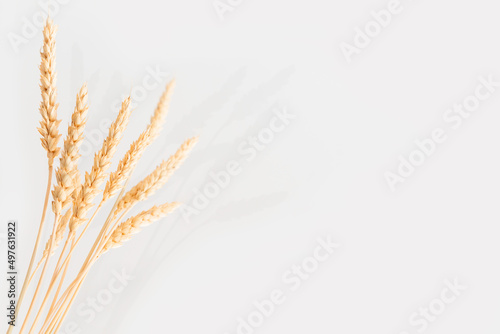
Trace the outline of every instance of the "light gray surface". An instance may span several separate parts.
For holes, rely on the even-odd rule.
[[[183,201],[188,209],[205,206],[196,213],[181,215],[181,211],[144,230],[121,248],[110,252],[93,268],[61,333],[182,333],[235,334],[242,319],[259,322],[254,302],[272,298],[281,302],[253,333],[498,333],[500,295],[499,244],[500,162],[500,88],[481,88],[483,77],[500,82],[500,51],[498,5],[490,1],[388,1],[222,1],[233,9],[218,14],[213,1],[61,1],[52,16],[59,26],[57,53],[60,114],[65,129],[79,86],[87,80],[91,105],[81,168],[88,170],[107,122],[113,119],[116,102],[131,90],[138,103],[114,164],[147,123],[164,84],[175,75],[177,85],[164,133],[144,156],[131,181],[138,181],[188,136],[200,134],[200,142],[184,166],[157,195],[137,210],[169,200]],[[2,122],[0,133],[3,153],[0,165],[0,233],[4,233],[8,218],[20,223],[21,264],[27,265],[41,210],[46,181],[46,158],[36,130],[39,120],[38,64],[42,33],[23,31],[26,20],[45,16],[39,3],[0,1]],[[385,178],[388,172],[396,173],[401,159],[420,158],[415,141],[426,142],[436,130],[445,141],[436,145],[425,161],[392,190]],[[375,28],[373,12],[388,8],[394,10],[389,23],[348,61],[341,49],[362,42],[355,29]],[[453,104],[473,103],[476,92],[485,98],[459,125]],[[231,160],[240,164],[227,183],[214,187],[210,173],[225,173]],[[289,271],[294,264],[309,266],[310,278],[297,281]],[[316,250],[328,237],[340,246],[331,253]],[[253,137],[260,135],[269,143],[250,150]],[[275,114],[284,110],[293,115],[281,126]],[[204,204],[197,191],[212,191],[216,194]],[[89,312],[93,297],[108,304]],[[429,321],[418,314],[430,306]],[[16,48],[10,40],[15,37],[25,38]],[[455,280],[466,289],[450,290]],[[81,255],[90,247],[89,241],[80,248]]]

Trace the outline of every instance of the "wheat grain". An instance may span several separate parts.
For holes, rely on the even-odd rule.
[[[140,228],[148,225],[154,222],[170,213],[178,207],[180,203],[175,202],[171,203],[167,203],[159,206],[154,206],[148,210],[144,211],[137,215],[128,219],[116,227],[101,252],[101,254],[112,248],[115,248],[121,246],[123,242],[129,240],[132,236],[140,231]]]
[[[194,137],[185,141],[179,148],[174,155],[171,156],[168,160],[164,161],[150,174],[136,185],[121,198],[116,207],[115,215],[132,207],[136,202],[145,200],[149,196],[166,183],[169,178],[173,173],[183,162],[198,140],[198,137]]]
[[[57,115],[58,103],[56,103],[57,96],[55,62],[55,37],[57,28],[49,18],[48,18],[44,27],[43,32],[44,41],[41,53],[40,76],[40,86],[42,98],[39,109],[42,117],[38,130],[42,137],[41,139],[42,145],[47,152],[49,166],[52,166],[55,157],[59,154],[60,150],[58,143],[61,136],[58,129],[59,125],[61,121],[57,119]]]
[[[129,110],[130,102],[130,96],[123,101],[123,103],[117,117],[110,127],[107,138],[105,139],[101,148],[94,156],[94,163],[90,173],[86,172],[84,182],[78,191],[78,195],[73,205],[73,215],[70,221],[70,232],[73,233],[86,219],[87,213],[93,205],[92,202],[100,191],[99,188],[106,176],[106,171],[109,167],[114,154],[123,132],[127,126],[131,111]]]
[[[122,187],[125,180],[129,177],[146,148],[152,143],[159,133],[160,131],[168,110],[169,103],[175,83],[173,79],[166,87],[159,101],[154,113],[146,130],[141,133],[137,140],[134,141],[125,155],[120,161],[116,170],[110,174],[109,180],[107,181],[103,195],[103,201],[105,201],[116,194]]]

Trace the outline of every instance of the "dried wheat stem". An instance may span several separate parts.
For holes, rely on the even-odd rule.
[[[52,209],[56,216],[60,216],[61,212],[71,201],[76,188],[79,182],[77,163],[80,156],[78,151],[83,139],[83,133],[86,122],[86,116],[88,111],[87,96],[87,88],[85,83],[81,88],[76,97],[76,105],[73,113],[71,117],[71,122],[68,126],[68,130],[60,157],[60,161],[59,166],[56,171],[56,183],[52,192],[53,200],[52,205]],[[63,238],[65,229],[68,224],[70,215],[66,214],[58,224],[53,246],[51,243],[52,237],[48,242],[44,254],[45,260],[54,253],[55,249]],[[45,296],[31,328],[29,333],[32,333],[35,327],[50,292],[50,287]],[[59,266],[64,250],[63,251],[55,268]],[[48,248],[52,248],[52,253],[48,253]],[[64,249],[68,246],[66,241]],[[54,275],[52,281],[54,280]]]
[[[59,268],[59,261],[55,269],[51,283],[51,285],[48,292],[50,292],[52,288],[52,284],[56,281],[63,268],[64,268],[63,274],[60,280],[59,286],[55,295],[53,301],[51,305],[51,310],[54,304],[57,299],[57,296],[63,283],[65,278],[65,274],[73,253],[77,245],[100,209],[103,203],[102,200],[94,212],[90,219],[87,221],[86,225],[80,235],[75,242],[76,231],[70,232],[66,241],[64,248],[68,245],[70,241],[72,243],[69,252],[61,266]],[[61,254],[60,259],[64,255],[64,249]]]
[[[50,255],[53,255],[56,249],[63,238],[67,226],[72,213],[71,209],[68,209],[62,218],[59,220],[54,240],[54,244],[52,248],[52,252]],[[48,254],[50,247],[50,238],[47,242],[40,262],[44,260],[49,254]]]
[[[112,230],[115,231],[105,237],[99,245],[96,252],[84,263],[77,278],[72,282],[56,305],[57,311],[54,318],[50,324],[49,329],[56,325],[56,320],[60,315],[65,304],[76,284],[78,284],[78,290],[74,293],[68,306],[69,308],[81,285],[82,281],[85,277],[93,264],[102,254],[111,248],[117,247],[126,240],[130,239],[132,235],[138,232],[139,228],[147,225],[165,216],[179,206],[179,203],[173,202],[175,203],[167,203],[159,206],[155,206],[148,210],[143,212],[119,225],[118,227],[114,226]],[[55,312],[55,308],[51,308],[44,327],[51,316]],[[124,211],[118,220],[119,222],[126,213]],[[63,317],[64,317],[68,309],[64,312]]]
[[[54,318],[53,320],[52,315],[57,311],[56,315],[59,314],[60,310],[64,305],[66,301],[69,294],[73,291],[75,283],[74,283],[79,277],[80,279],[80,275],[78,275],[74,282],[69,285],[61,297],[57,302],[54,307],[50,309],[41,328],[39,333],[45,333],[45,327],[50,324],[51,327],[53,322],[53,321],[57,320]],[[52,319],[52,322],[48,321]]]
[[[78,227],[85,222],[87,214],[92,206],[92,202],[100,191],[99,188],[106,176],[106,171],[109,167],[113,156],[116,150],[118,144],[127,125],[130,115],[130,96],[123,101],[117,117],[110,127],[107,138],[105,139],[101,148],[94,158],[94,163],[90,173],[86,173],[85,177],[85,181],[75,193],[75,197],[73,207],[73,214],[69,224],[70,230],[67,242],[74,239]],[[62,268],[67,268],[72,252],[77,244],[73,243],[69,253],[66,258],[62,266],[55,272],[48,292],[53,288],[53,284],[59,275]],[[93,218],[102,205],[103,201],[101,201],[98,207],[95,211],[92,217]],[[63,283],[64,275],[61,279],[59,286]]]
[[[68,287],[65,292],[61,297],[61,298],[57,303],[57,297],[59,293],[63,283],[72,253],[88,227],[103,204],[102,200],[99,205],[91,217],[86,224],[84,229],[79,236],[75,242],[74,238],[76,233],[76,231],[71,232],[66,242],[73,241],[69,252],[59,270],[57,270],[57,265],[54,275],[53,280],[49,289],[49,293],[53,284],[63,269],[63,275],[60,280],[60,282],[52,303],[50,307],[47,315],[45,321],[42,326],[42,329],[47,325],[49,320],[54,311],[59,308],[59,304],[66,299],[72,285],[72,284]],[[51,326],[55,325],[51,323]]]
[[[19,295],[18,301],[16,305],[15,315],[15,319],[17,322],[17,318],[23,300],[28,287],[30,283],[33,276],[31,274],[32,268],[34,264],[35,259],[41,236],[41,232],[43,228],[44,223],[47,209],[50,192],[52,176],[53,172],[53,167],[49,166],[48,174],[49,173],[46,192],[45,197],[41,220],[34,247],[33,251],[27,271],[23,284],[22,288]],[[7,334],[11,334],[14,327],[9,325],[7,332]]]
[[[66,294],[66,301],[69,297],[69,302],[63,312],[63,307],[66,302],[65,300],[53,319],[58,319],[59,324],[54,332],[56,333],[70,308],[90,268],[101,255],[110,249],[121,246],[123,242],[130,239],[135,234],[139,232],[141,228],[146,226],[164,217],[178,207],[180,203],[174,202],[172,203],[166,203],[158,206],[154,206],[148,210],[144,211],[137,215],[128,219],[119,225],[105,238],[105,242],[101,247],[86,268],[82,268],[81,274],[77,278],[72,284],[68,294]],[[52,329],[58,323],[54,321],[48,329]],[[70,298],[73,289],[76,289]]]
[[[61,121],[57,119],[57,111],[58,105],[56,101],[57,96],[55,62],[55,37],[57,28],[50,19],[47,19],[43,32],[44,41],[41,53],[40,76],[40,87],[42,99],[39,109],[42,117],[38,130],[41,135],[41,142],[47,153],[49,169],[49,178],[46,195],[43,208],[41,221],[37,235],[32,256],[28,267],[26,276],[18,300],[15,317],[17,317],[18,312],[29,284],[29,279],[34,263],[43,228],[50,190],[52,178],[53,167],[53,161],[58,154],[60,149],[57,145],[60,138],[58,127]],[[9,326],[7,333],[12,333],[13,327]]]
[[[62,251],[52,277],[51,282],[45,296],[44,301],[41,306],[39,312],[41,312],[45,304],[46,300],[53,288],[55,283],[62,271],[62,275],[60,280],[55,294],[53,300],[49,309],[49,315],[52,311],[57,300],[58,295],[62,287],[73,251],[85,232],[104,202],[101,201],[99,205],[91,217],[88,221],[84,229],[76,241],[75,240],[76,231],[70,232],[64,246],[63,251]],[[65,250],[70,241],[71,242],[71,246],[69,251],[63,263],[59,266],[61,260],[65,252]]]
[[[198,140],[198,137],[194,137],[185,141],[176,152],[176,153],[167,160],[162,162],[155,170],[125,194],[118,204],[115,211],[116,214],[129,208],[139,201],[143,201],[166,183],[169,178],[173,173],[183,162]]]
[[[82,284],[87,275],[91,265],[89,265],[84,270],[79,273],[75,279],[67,288],[59,300],[56,304],[54,309],[49,312],[43,325],[39,333],[49,333],[60,320],[62,312],[66,313],[68,309],[69,305],[64,307],[66,303],[70,300],[70,303],[72,303]],[[44,328],[48,325],[47,329]]]
[[[54,307],[62,287],[64,281],[65,275],[66,277],[67,270],[69,266],[69,262],[64,265],[63,269],[62,278],[61,276],[60,282],[53,298],[53,301],[50,306],[49,311],[50,312]],[[75,242],[73,238],[71,248],[73,248],[75,244]],[[63,252],[64,254],[64,249]]]
[[[113,232],[103,238],[100,242],[96,241],[99,245],[95,251],[91,250],[77,277],[67,289],[57,304],[58,310],[53,309],[46,321],[54,314],[53,320],[49,325],[48,330],[53,329],[62,313],[66,314],[67,310],[72,303],[77,290],[72,297],[70,296],[76,284],[81,285],[81,281],[84,277],[92,265],[104,251],[103,249],[107,250],[115,244],[118,245],[121,241],[126,239],[130,234],[136,231],[140,220],[144,220],[144,224],[173,210],[177,205],[177,203],[170,203],[159,208],[155,207],[141,214],[134,220],[130,220],[118,229],[112,229]],[[144,199],[165,183],[170,176],[186,157],[197,141],[197,136],[184,142],[174,155],[164,162],[152,173],[131,190],[127,195],[135,194],[132,200],[122,207],[123,215],[139,200]],[[118,209],[111,212],[107,219],[107,223],[112,222],[117,215]],[[64,306],[68,298],[71,298],[67,309],[63,311]],[[130,225],[127,230],[126,225]],[[113,240],[110,245],[109,240]],[[121,201],[117,203],[120,205]]]
[[[44,251],[42,261],[45,260],[55,252],[55,249],[63,238],[68,223],[71,216],[71,209],[68,209],[64,216],[60,219],[58,225],[57,229],[55,233],[54,243],[51,248],[51,243],[52,238],[47,242],[46,247]],[[40,316],[47,301],[51,291],[53,283],[56,278],[54,277],[62,259],[62,257],[65,252],[69,242],[66,241],[60,255],[56,265],[50,285],[45,295],[39,310],[36,315],[29,333],[33,332]],[[52,248],[50,255],[49,254],[49,250]]]
[[[79,283],[70,300],[69,301],[68,305],[64,310],[64,312],[59,317],[58,322],[55,327],[54,333],[58,333],[58,332],[64,321],[67,315],[67,314],[71,307],[80,289],[83,282],[86,277],[86,274]]]
[[[21,328],[19,332],[19,334],[21,334],[26,326],[37,296],[41,286],[42,281],[48,265],[50,256],[48,256],[45,261],[39,280],[32,299],[30,306],[28,310]],[[54,220],[51,237],[49,251],[48,249],[48,254],[51,254],[53,245],[54,245],[56,230],[56,226],[59,219],[59,216],[56,215],[54,219]]]

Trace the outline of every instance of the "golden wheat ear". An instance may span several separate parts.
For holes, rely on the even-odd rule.
[[[43,32],[44,43],[41,53],[40,74],[40,87],[42,98],[39,109],[42,117],[38,130],[42,137],[41,139],[42,145],[47,152],[49,166],[52,166],[55,157],[59,154],[60,150],[58,143],[61,136],[59,133],[59,125],[61,121],[57,119],[57,114],[58,104],[56,101],[57,97],[56,78],[56,72],[55,68],[56,62],[55,55],[56,51],[55,44],[55,38],[57,27],[48,17]]]
[[[158,206],[154,206],[148,210],[144,211],[137,215],[128,219],[116,227],[113,231],[109,239],[102,250],[101,254],[105,253],[107,250],[121,246],[123,242],[128,240],[135,234],[139,232],[141,228],[146,226],[164,217],[176,209],[181,204],[177,202],[168,203]]]
[[[69,224],[72,234],[86,219],[87,213],[93,205],[92,203],[95,198],[100,192],[99,188],[106,177],[106,171],[109,167],[113,156],[116,150],[123,133],[125,131],[131,113],[130,106],[131,99],[128,96],[123,102],[120,110],[115,120],[109,128],[108,135],[105,139],[100,150],[94,155],[94,162],[90,172],[85,174],[85,180],[79,190],[73,205],[73,215]]]
[[[116,215],[120,212],[128,210],[136,203],[144,200],[155,192],[155,191],[163,186],[174,172],[182,163],[187,157],[190,152],[198,141],[198,137],[194,137],[185,141],[179,148],[174,155],[171,156],[168,160],[164,161],[150,174],[136,185],[121,198],[116,207],[115,214]]]
[[[56,183],[52,192],[53,197],[52,208],[55,215],[59,215],[64,208],[68,206],[73,198],[72,196],[75,190],[79,185],[79,176],[77,163],[79,158],[79,148],[83,139],[83,133],[86,122],[86,116],[88,111],[87,94],[87,88],[85,83],[78,93],[76,99],[76,106],[72,115],[71,122],[68,127],[68,132],[64,142],[63,149],[60,158],[60,162],[56,172]]]
[[[173,79],[166,87],[159,101],[154,113],[146,130],[141,133],[137,140],[132,143],[128,151],[120,161],[116,170],[110,174],[109,180],[106,183],[105,189],[103,193],[103,201],[107,200],[121,190],[134,169],[146,148],[155,140],[161,130],[161,128],[167,114],[169,105],[175,82]]]

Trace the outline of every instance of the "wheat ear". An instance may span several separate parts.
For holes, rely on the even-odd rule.
[[[38,129],[42,137],[41,139],[42,145],[47,152],[47,156],[49,160],[49,165],[52,165],[55,158],[59,153],[60,149],[58,146],[58,142],[61,136],[58,129],[59,125],[61,121],[57,119],[57,113],[58,103],[56,103],[57,94],[56,83],[55,58],[55,38],[57,27],[48,17],[43,32],[44,41],[43,48],[41,52],[40,77],[40,86],[42,97],[42,101],[39,108],[42,118]]]
[[[122,188],[123,184],[129,177],[146,148],[151,144],[158,135],[161,130],[161,127],[167,114],[169,105],[175,82],[173,79],[166,87],[158,103],[154,113],[146,130],[141,133],[137,140],[134,141],[125,155],[120,161],[116,170],[110,174],[109,180],[107,181],[103,195],[103,199],[104,201],[115,195]]]
[[[78,93],[76,99],[76,106],[71,118],[72,120],[68,127],[68,131],[60,158],[60,164],[56,171],[56,184],[52,193],[53,197],[52,208],[56,215],[60,214],[63,209],[71,202],[73,193],[79,182],[79,177],[77,165],[79,157],[79,148],[83,139],[83,133],[86,122],[86,118],[88,110],[87,97],[87,86],[84,84]]]
[[[113,156],[116,150],[118,144],[127,125],[131,111],[130,110],[130,96],[122,102],[121,108],[116,119],[110,126],[107,138],[105,139],[101,148],[94,158],[94,163],[90,172],[85,172],[85,180],[78,192],[73,208],[73,215],[70,221],[70,232],[74,233],[78,227],[86,220],[86,215],[92,206],[92,202],[100,191],[99,188],[106,176],[106,171],[109,167]]]
[[[185,141],[176,152],[176,153],[167,160],[162,162],[154,171],[141,181],[123,196],[116,206],[115,215],[132,207],[136,202],[144,200],[165,184],[174,171],[179,167],[186,158],[198,140],[198,137],[194,137]]]
[[[165,117],[166,117],[175,85],[175,79],[172,79],[167,85],[158,103],[154,113],[151,118],[149,127],[151,132],[151,140],[154,140],[158,135],[161,132]]]
[[[178,207],[181,203],[174,202],[172,203],[167,203],[158,206],[154,206],[148,210],[144,211],[137,215],[128,219],[116,227],[112,232],[108,240],[102,250],[101,254],[112,248],[115,248],[121,246],[123,242],[127,241],[135,234],[139,232],[141,228],[154,222],[170,213]]]

